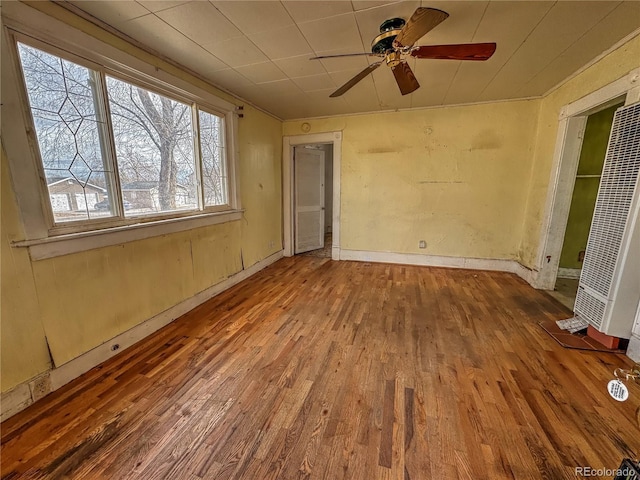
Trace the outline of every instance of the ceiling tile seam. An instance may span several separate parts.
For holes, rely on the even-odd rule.
[[[55,4],[64,9],[69,11],[83,20],[95,25],[109,34],[126,42],[141,51],[156,58],[169,65],[182,71],[242,103],[247,104],[259,111],[279,121],[284,121],[284,119],[250,101],[222,86],[215,83],[210,79],[181,64],[175,60],[136,40],[123,32],[74,5],[67,2],[54,1]]]
[[[150,10],[137,0],[135,0],[135,3],[137,3],[148,11],[153,14],[171,9],[171,8],[175,8],[176,6],[183,5],[181,4],[168,6],[165,8],[161,8],[155,11],[152,11]],[[187,3],[186,1],[183,3]],[[135,17],[138,18],[140,17]]]
[[[155,12],[151,14],[163,23],[176,32],[186,40],[207,53],[223,64],[228,68],[232,68],[221,59],[216,56],[211,52],[206,49],[201,45],[187,36],[179,30],[170,24],[160,17],[155,13]],[[175,61],[176,63],[180,63],[176,60]],[[223,70],[225,69],[220,69]]]
[[[258,89],[262,88],[259,86],[264,85],[272,84],[274,83],[286,81],[288,80],[290,82],[294,85],[294,87],[298,89],[298,94],[306,95],[306,92],[299,87],[295,81],[291,78],[287,77],[286,79],[267,81],[269,82],[264,82],[260,84],[254,84]],[[299,78],[301,77],[297,77],[295,78]]]
[[[451,90],[452,85],[454,84],[460,69],[462,62],[459,61],[455,72],[451,81],[448,86],[444,96],[443,96],[441,104],[445,104],[448,96]],[[471,42],[473,43],[475,39],[476,35],[481,24],[484,19],[490,3],[491,2],[487,1],[481,17],[476,26],[472,35]]]
[[[522,47],[539,26],[544,20],[552,9],[557,5],[558,1],[555,1],[549,8],[527,35],[516,49],[503,64],[479,93],[477,98],[480,98],[482,95],[489,87],[504,68]]]
[[[547,91],[541,95],[542,98],[546,97],[580,74],[585,71],[616,50],[640,35],[640,28],[638,28],[620,40],[603,52],[595,57],[587,63],[552,87]]]
[[[295,20],[281,0],[280,2],[279,2],[284,9],[291,20],[292,20],[293,24],[304,39],[311,52],[315,52],[308,40],[300,29],[296,20]],[[270,59],[273,63],[273,60],[282,60],[288,58],[292,58],[299,55],[295,55],[292,57],[286,57],[275,59]]]
[[[321,17],[314,20],[308,20],[300,22],[299,23],[309,23],[321,20],[330,19],[339,16],[348,14],[352,14],[356,13],[351,2],[350,2],[352,6],[352,11],[350,12],[344,12],[324,17]],[[281,0],[281,2],[283,6],[294,22],[294,23],[297,27],[298,23],[296,20],[295,20],[289,11]],[[319,0],[310,0],[318,3],[322,2]],[[344,1],[342,0],[335,0],[338,1]],[[292,0],[295,1],[297,0]]]
[[[379,8],[403,2],[403,0],[391,0],[381,4],[368,7],[357,10],[353,4],[353,1],[351,1],[352,8],[354,13],[365,12]]]
[[[149,12],[142,15],[139,15],[126,20],[127,21],[132,20],[146,16],[150,14],[153,14],[153,12],[139,2],[137,1],[133,2],[138,5],[146,11]],[[62,0],[66,3],[68,3],[69,0]]]
[[[591,31],[601,22],[611,15],[622,5],[622,1],[619,1],[618,4],[603,17],[596,22],[592,27],[587,30],[578,38],[555,57],[546,64],[534,75],[530,78],[516,91],[516,95],[523,91],[531,82],[545,71],[545,69],[572,47],[576,44]]]
[[[367,50],[364,43],[362,39],[363,37],[361,30],[361,26],[359,24],[357,14],[356,16],[354,11],[353,15],[361,44],[362,48],[362,52],[366,54]],[[365,56],[365,58],[369,64],[370,66],[371,64],[371,59],[369,56]]]
[[[233,67],[229,66],[229,68],[233,69],[236,73],[246,78],[245,76],[240,73],[237,69],[238,68],[265,63],[271,63],[276,68],[283,74],[285,78],[290,80],[290,77],[283,71],[280,68],[265,52],[261,50],[259,46],[254,43],[248,35],[244,33],[242,29],[237,25],[220,10],[212,3],[208,2],[228,21],[243,34],[244,38],[245,38],[259,51],[268,59],[267,62],[257,62],[250,64],[243,65],[239,67]],[[247,78],[253,85],[259,85],[254,82]],[[295,22],[291,17],[289,13],[285,7],[285,10],[291,19]],[[263,82],[266,83],[272,83],[270,82]],[[265,33],[263,32],[257,32],[260,33]]]
[[[311,51],[316,56],[318,55],[315,49],[311,45],[306,37],[300,28],[298,23],[293,17],[282,1],[279,2],[283,7],[293,22],[296,28],[307,44],[307,45]],[[328,71],[322,62],[320,62],[326,74],[330,76]],[[298,77],[291,77],[287,75],[287,77],[291,80],[294,78],[300,78]],[[294,58],[292,57],[286,57],[289,58]],[[300,23],[305,23],[304,21]],[[281,58],[277,60],[282,60]],[[331,17],[326,17],[329,18]],[[334,84],[335,86],[335,81]]]

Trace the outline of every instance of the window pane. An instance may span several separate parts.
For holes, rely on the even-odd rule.
[[[209,206],[224,205],[228,204],[227,181],[226,160],[224,142],[224,120],[225,119],[199,110],[200,138],[204,199],[205,206]]]
[[[107,76],[107,87],[117,158],[125,215],[130,216],[195,209],[198,208],[196,175],[193,144],[191,106]]]
[[[48,187],[51,206],[55,222],[82,220],[112,216],[113,210],[107,199],[113,183],[113,175],[106,166],[104,145],[105,131],[104,121],[98,114],[98,74],[89,69],[23,44],[18,44],[18,48],[45,175]],[[104,209],[95,207],[104,201]]]

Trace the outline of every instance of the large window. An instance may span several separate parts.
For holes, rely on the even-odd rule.
[[[218,114],[211,108],[178,94],[174,95],[137,81],[131,81],[96,66],[91,68],[20,42],[18,51],[39,150],[39,157],[46,184],[53,225],[86,224],[88,229],[98,224],[109,226],[147,218],[187,215],[200,212],[230,209],[229,164],[225,147],[226,129],[224,114]]]

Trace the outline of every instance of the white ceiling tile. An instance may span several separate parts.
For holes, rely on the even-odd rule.
[[[373,80],[372,75],[366,77],[349,90],[342,96],[353,109],[355,111],[375,111],[380,109],[378,97]],[[348,78],[338,84],[341,85],[348,80]]]
[[[280,118],[285,119],[291,119],[304,118],[304,108],[303,104],[293,104],[278,102],[274,100],[267,100],[265,103],[265,110]]]
[[[315,52],[340,49],[345,49],[355,52],[362,52],[363,48],[354,14],[350,13],[319,20],[297,24],[308,42]]]
[[[151,12],[138,3],[132,0],[120,1],[101,1],[99,2],[87,0],[82,0],[70,2],[82,10],[107,23],[114,26],[126,21],[146,15]]]
[[[304,93],[302,91],[291,79],[282,80],[261,84],[260,87],[261,91],[270,96],[281,96],[283,97],[289,95],[294,96],[298,94],[300,95]]]
[[[238,37],[214,44],[206,44],[202,46],[223,61],[228,65],[232,67],[238,67],[251,64],[265,62],[269,60],[267,56],[263,53],[246,37]]]
[[[281,28],[294,23],[294,21],[281,3],[277,1],[219,1],[213,3],[217,8],[246,35],[250,35],[264,31]]]
[[[325,90],[308,93],[303,104],[306,117],[317,116],[328,116],[339,115],[353,112],[353,109],[343,97],[329,98],[330,90]]]
[[[448,91],[450,90],[453,79],[456,73],[463,62],[458,61],[440,60],[433,60],[415,59],[414,73],[421,86],[413,95],[412,106],[430,106],[443,104]],[[473,75],[469,78],[473,82]]]
[[[322,63],[318,60],[310,60],[310,55],[303,55],[294,57],[274,60],[274,62],[288,77],[292,78],[325,73],[326,71]]]
[[[295,21],[300,22],[311,21],[329,17],[354,11],[349,1],[319,1],[286,1],[282,2],[284,6]]]
[[[518,1],[495,1],[490,3],[474,36],[470,41],[477,42],[494,42],[498,45],[496,51],[490,59],[484,62],[468,61],[462,62],[445,100],[445,103],[466,103],[475,101],[483,90],[518,48],[553,5],[551,1],[522,2]]]
[[[156,15],[194,41],[201,45],[213,44],[233,38],[243,36],[242,32],[239,30],[216,9],[210,2],[201,1],[184,4],[158,12]]]
[[[285,74],[272,62],[264,62],[235,68],[239,73],[253,82],[257,84],[282,80],[287,78]]]
[[[254,83],[233,69],[228,68],[226,69],[217,71],[211,75],[212,81],[217,84],[231,90],[238,87],[244,87],[255,88]]]
[[[157,12],[174,7],[178,5],[184,4],[188,2],[188,0],[170,1],[172,0],[138,0],[138,3],[142,4],[146,8],[152,12]]]
[[[183,50],[177,60],[178,63],[210,79],[214,73],[228,68],[230,67],[213,55],[205,50],[198,47],[194,47],[188,50]]]
[[[607,49],[603,46],[608,44],[612,45],[624,38],[627,34],[640,26],[640,2],[634,1],[628,1],[622,3],[571,46],[521,88],[517,93],[521,96],[541,95],[558,83],[558,78],[564,79],[572,74],[582,66],[586,64],[595,57]],[[640,51],[637,56],[640,60]]]
[[[259,86],[254,86],[252,87],[246,87],[242,89],[238,94],[243,98],[248,101],[266,108],[267,101],[270,97],[261,90]]]
[[[201,47],[154,15],[147,15],[126,22],[120,25],[119,29],[142,44],[151,48],[168,59],[193,69],[208,61],[206,70],[211,71],[228,67],[219,60],[211,55]]]
[[[334,90],[338,87],[334,83],[332,79],[328,74],[324,73],[324,74],[308,76],[304,77],[299,77],[292,80],[296,83],[304,92],[309,92],[326,89],[330,89]]]
[[[640,2],[636,1],[453,1],[360,1],[306,2],[265,0],[249,2],[240,1],[124,1],[74,1],[75,5],[133,38],[146,47],[283,118],[314,116],[515,98],[542,94],[640,26]],[[363,56],[309,61],[315,55],[367,52],[382,20],[399,16],[408,19],[419,4],[447,11],[451,16],[416,43],[424,45],[496,41],[497,52],[487,62],[466,62],[435,60],[409,60],[422,87],[408,97],[401,95],[389,68],[385,64],[338,99],[329,99],[328,95],[378,58]]]
[[[616,7],[617,3],[611,2],[569,2],[557,2],[519,48],[478,98],[482,100],[489,100],[510,97],[517,93],[524,81],[533,77],[546,67],[558,56],[581,37],[612,10]]]
[[[398,3],[397,1],[389,0],[352,0],[351,3],[354,10],[358,11],[366,9],[373,8],[394,3]]]
[[[249,36],[251,41],[272,60],[297,56],[305,54],[312,56],[312,50],[303,36],[295,25],[291,25],[286,27],[275,30],[271,30]]]

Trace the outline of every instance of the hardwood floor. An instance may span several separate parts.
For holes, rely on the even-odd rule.
[[[282,260],[203,305],[153,335],[2,424],[2,478],[57,479],[307,479],[435,479],[575,479],[574,467],[616,468],[623,456],[637,457],[640,450],[640,431],[636,422],[640,388],[630,385],[631,399],[620,404],[609,397],[605,388],[615,366],[631,365],[624,356],[561,349],[536,323],[541,320],[567,318],[568,309],[512,274],[348,262],[309,257],[296,257]]]

